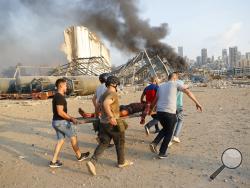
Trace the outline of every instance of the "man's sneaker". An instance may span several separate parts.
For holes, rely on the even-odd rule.
[[[150,132],[149,133],[149,129],[146,125],[144,126],[147,137],[148,136]]]
[[[81,156],[78,158],[77,159],[78,161],[82,161],[86,159],[87,159],[90,154],[90,152],[85,152],[87,153],[81,153]]]
[[[51,161],[50,160],[49,167],[54,168],[60,168],[63,164],[58,160],[54,163]]]
[[[126,160],[124,163],[125,164],[118,164],[118,168],[122,168],[133,165],[133,162],[129,161]]]
[[[92,163],[94,162],[88,161],[86,164],[87,167],[89,172],[94,176],[96,175],[96,169],[94,164]]]
[[[149,145],[151,152],[156,153],[157,153],[156,144],[152,143]]]
[[[179,143],[180,143],[180,139],[179,138],[174,136],[173,139],[174,142]]]
[[[160,154],[158,155],[159,159],[163,159],[167,158],[168,155],[166,154]]]
[[[168,147],[170,147],[174,144],[173,143],[171,140],[168,145]]]

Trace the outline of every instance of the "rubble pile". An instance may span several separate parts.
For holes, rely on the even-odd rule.
[[[194,85],[194,86],[203,87],[207,87],[215,89],[220,89],[235,88],[235,87],[238,88],[250,88],[250,82],[248,81],[243,81],[227,80],[219,80],[215,79],[217,80],[211,80],[207,83],[206,84],[204,83],[199,83],[198,85]]]
[[[211,80],[211,81],[207,83],[208,87],[216,89],[225,89],[229,87],[232,87],[233,85],[231,81],[227,80]]]

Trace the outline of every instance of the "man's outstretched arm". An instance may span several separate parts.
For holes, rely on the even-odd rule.
[[[188,89],[184,89],[183,91],[196,105],[197,110],[202,112],[202,106],[201,105],[196,98],[192,92]]]

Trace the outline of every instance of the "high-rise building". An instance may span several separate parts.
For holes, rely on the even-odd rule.
[[[182,57],[183,57],[183,47],[178,47],[178,55]]]
[[[201,66],[201,62],[202,64],[201,60],[201,56],[197,56],[196,60],[196,64],[199,66]]]
[[[223,49],[222,52],[222,59],[224,66],[228,67],[228,60],[227,49]]]
[[[249,60],[250,60],[250,52],[247,52],[245,56],[246,59]]]
[[[203,48],[201,51],[201,61],[202,65],[205,65],[207,62],[207,49]]]
[[[222,52],[222,58],[227,56],[227,49],[223,49]]]
[[[215,59],[213,55],[211,58],[211,63],[214,63],[214,59]]]
[[[237,66],[238,58],[238,53],[237,46],[233,47],[229,47],[229,68],[231,69]]]

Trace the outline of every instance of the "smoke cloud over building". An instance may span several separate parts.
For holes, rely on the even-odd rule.
[[[77,0],[73,1],[69,0],[56,1],[42,0],[17,0],[9,1],[5,0],[0,2],[0,14],[1,18],[0,25],[1,31],[0,42],[1,64],[10,62],[15,63],[21,62],[28,63],[36,62],[40,64],[45,63],[56,63],[66,59],[58,49],[63,40],[63,30],[70,25],[82,25],[97,33],[108,41],[119,50],[126,52],[139,52],[145,48],[149,50],[151,54],[158,54],[161,58],[165,58],[175,67],[180,68],[185,66],[185,61],[175,53],[172,47],[160,41],[168,35],[168,23],[163,23],[158,26],[151,26],[148,20],[141,19],[139,15],[138,0],[132,0]]]

